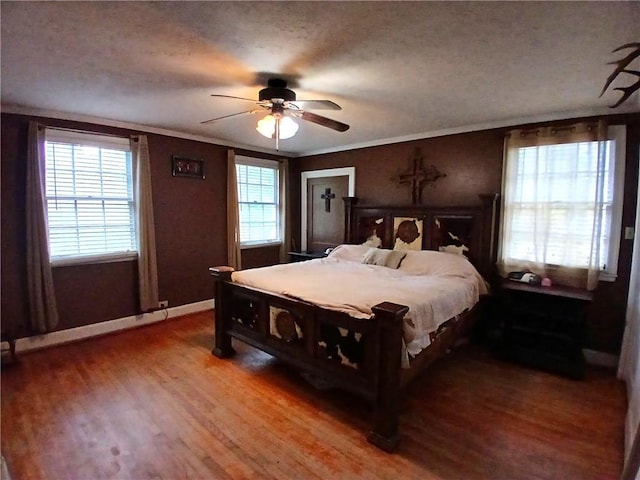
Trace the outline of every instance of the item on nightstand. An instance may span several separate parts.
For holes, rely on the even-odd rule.
[[[552,286],[552,281],[548,277],[544,277],[541,282],[541,286],[545,287],[549,287]]]
[[[542,280],[540,276],[531,272],[521,271],[519,272],[510,272],[508,275],[508,279],[513,281],[531,284],[534,285],[540,285]]]

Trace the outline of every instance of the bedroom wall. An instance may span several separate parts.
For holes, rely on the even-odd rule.
[[[156,237],[160,300],[169,300],[169,306],[183,305],[213,298],[213,287],[208,272],[208,266],[226,264],[226,169],[227,147],[155,134],[147,134],[150,154]],[[1,121],[1,273],[1,318],[3,329],[16,326],[21,337],[27,334],[28,304],[25,263],[26,228],[25,223],[25,195],[27,127],[29,120],[37,120],[49,125],[128,136],[137,132],[111,127],[50,119],[43,119],[3,113]],[[60,317],[59,330],[130,316],[137,313],[136,261],[57,267],[52,269]],[[173,154],[205,160],[206,180],[171,176],[171,158]],[[249,267],[278,262],[278,250],[257,248],[247,252],[243,263]],[[267,155],[238,150],[242,154],[271,158]]]
[[[397,184],[394,177],[409,170],[415,149],[419,148],[423,156],[423,166],[433,165],[446,176],[423,188],[423,204],[442,205],[468,205],[479,204],[478,193],[497,193],[501,191],[504,134],[510,127],[424,139],[408,142],[298,158],[291,161],[292,205],[292,230],[294,243],[300,246],[300,173],[306,171],[352,166],[356,169],[356,193],[360,204],[411,205],[411,191],[409,187]],[[595,300],[588,313],[588,332],[587,347],[595,350],[618,354],[623,330],[631,259],[631,240],[621,240],[618,278],[616,282],[601,282],[595,294]],[[640,147],[640,114],[609,116],[610,123],[627,123],[627,155],[625,179],[623,226],[634,226],[638,168],[638,154]],[[572,123],[580,119],[558,121],[552,124]]]
[[[157,242],[160,298],[175,306],[212,298],[212,289],[207,270],[208,266],[226,263],[226,147],[148,133],[150,153]],[[410,190],[405,186],[398,186],[393,178],[409,169],[415,148],[421,148],[425,165],[433,165],[447,175],[423,190],[423,202],[435,205],[475,204],[479,193],[500,192],[501,181],[503,129],[492,129],[322,155],[296,158],[290,160],[292,231],[295,245],[300,245],[300,173],[304,171],[349,166],[356,166],[356,193],[362,204],[410,204]],[[3,327],[16,325],[23,337],[28,317],[25,260],[25,168],[27,124],[32,118],[50,125],[126,135],[139,132],[110,127],[3,113],[1,124],[1,197],[0,314]],[[59,330],[128,316],[136,313],[135,261],[118,263],[54,268],[54,277],[60,312]],[[611,283],[601,282],[589,315],[588,347],[597,350],[618,353],[623,328],[631,255],[631,240],[621,240],[618,281]],[[612,116],[612,121],[627,123],[627,154],[623,226],[634,225],[640,142],[640,114]],[[171,177],[170,160],[172,154],[205,159],[206,180],[197,180]],[[278,263],[278,248],[243,249],[244,268]],[[276,158],[265,154],[237,150],[239,154]]]

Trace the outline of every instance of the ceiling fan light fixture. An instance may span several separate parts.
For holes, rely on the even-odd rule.
[[[256,129],[259,133],[267,138],[274,138],[276,124],[276,120],[274,116],[268,113],[265,117],[258,121]]]
[[[279,131],[278,139],[287,139],[293,137],[297,132],[300,126],[288,116],[284,116],[268,114],[265,117],[258,121],[256,129],[259,133],[267,138],[276,138],[276,130]]]
[[[296,96],[295,92],[287,88],[287,83],[284,79],[273,78],[268,80],[268,87],[259,91],[257,106],[270,111],[264,117],[257,122],[256,129],[262,136],[275,140],[275,145],[277,152],[279,148],[279,140],[288,139],[296,135],[299,125],[293,120],[298,118],[340,132],[349,131],[350,125],[308,111],[308,109],[318,109],[341,110],[340,106],[329,100],[301,100],[296,103]],[[208,124],[226,118],[248,113],[252,114],[260,110],[255,109],[211,119],[200,123]],[[253,101],[252,99],[220,94],[212,94],[213,97],[229,98],[248,101]]]

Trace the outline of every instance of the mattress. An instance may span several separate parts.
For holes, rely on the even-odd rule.
[[[328,257],[313,260],[238,271],[232,274],[232,282],[265,290],[315,304],[326,309],[347,313],[352,317],[366,319],[372,316],[372,306],[385,301],[408,306],[409,310],[404,318],[403,329],[404,346],[403,357],[403,367],[409,366],[409,356],[415,356],[430,344],[432,333],[437,331],[439,326],[474,306],[482,295],[488,293],[487,284],[470,262],[461,255],[431,251],[408,251],[397,268],[367,263],[365,259],[371,257],[370,247],[358,245],[340,245]]]

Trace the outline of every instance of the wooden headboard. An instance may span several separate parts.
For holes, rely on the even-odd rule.
[[[494,278],[497,242],[496,226],[498,221],[499,194],[480,195],[481,204],[476,206],[384,206],[358,205],[357,197],[345,197],[345,243],[356,244],[366,243],[383,248],[393,249],[396,242],[408,244],[414,249],[447,251],[465,255],[485,278],[491,282]]]

